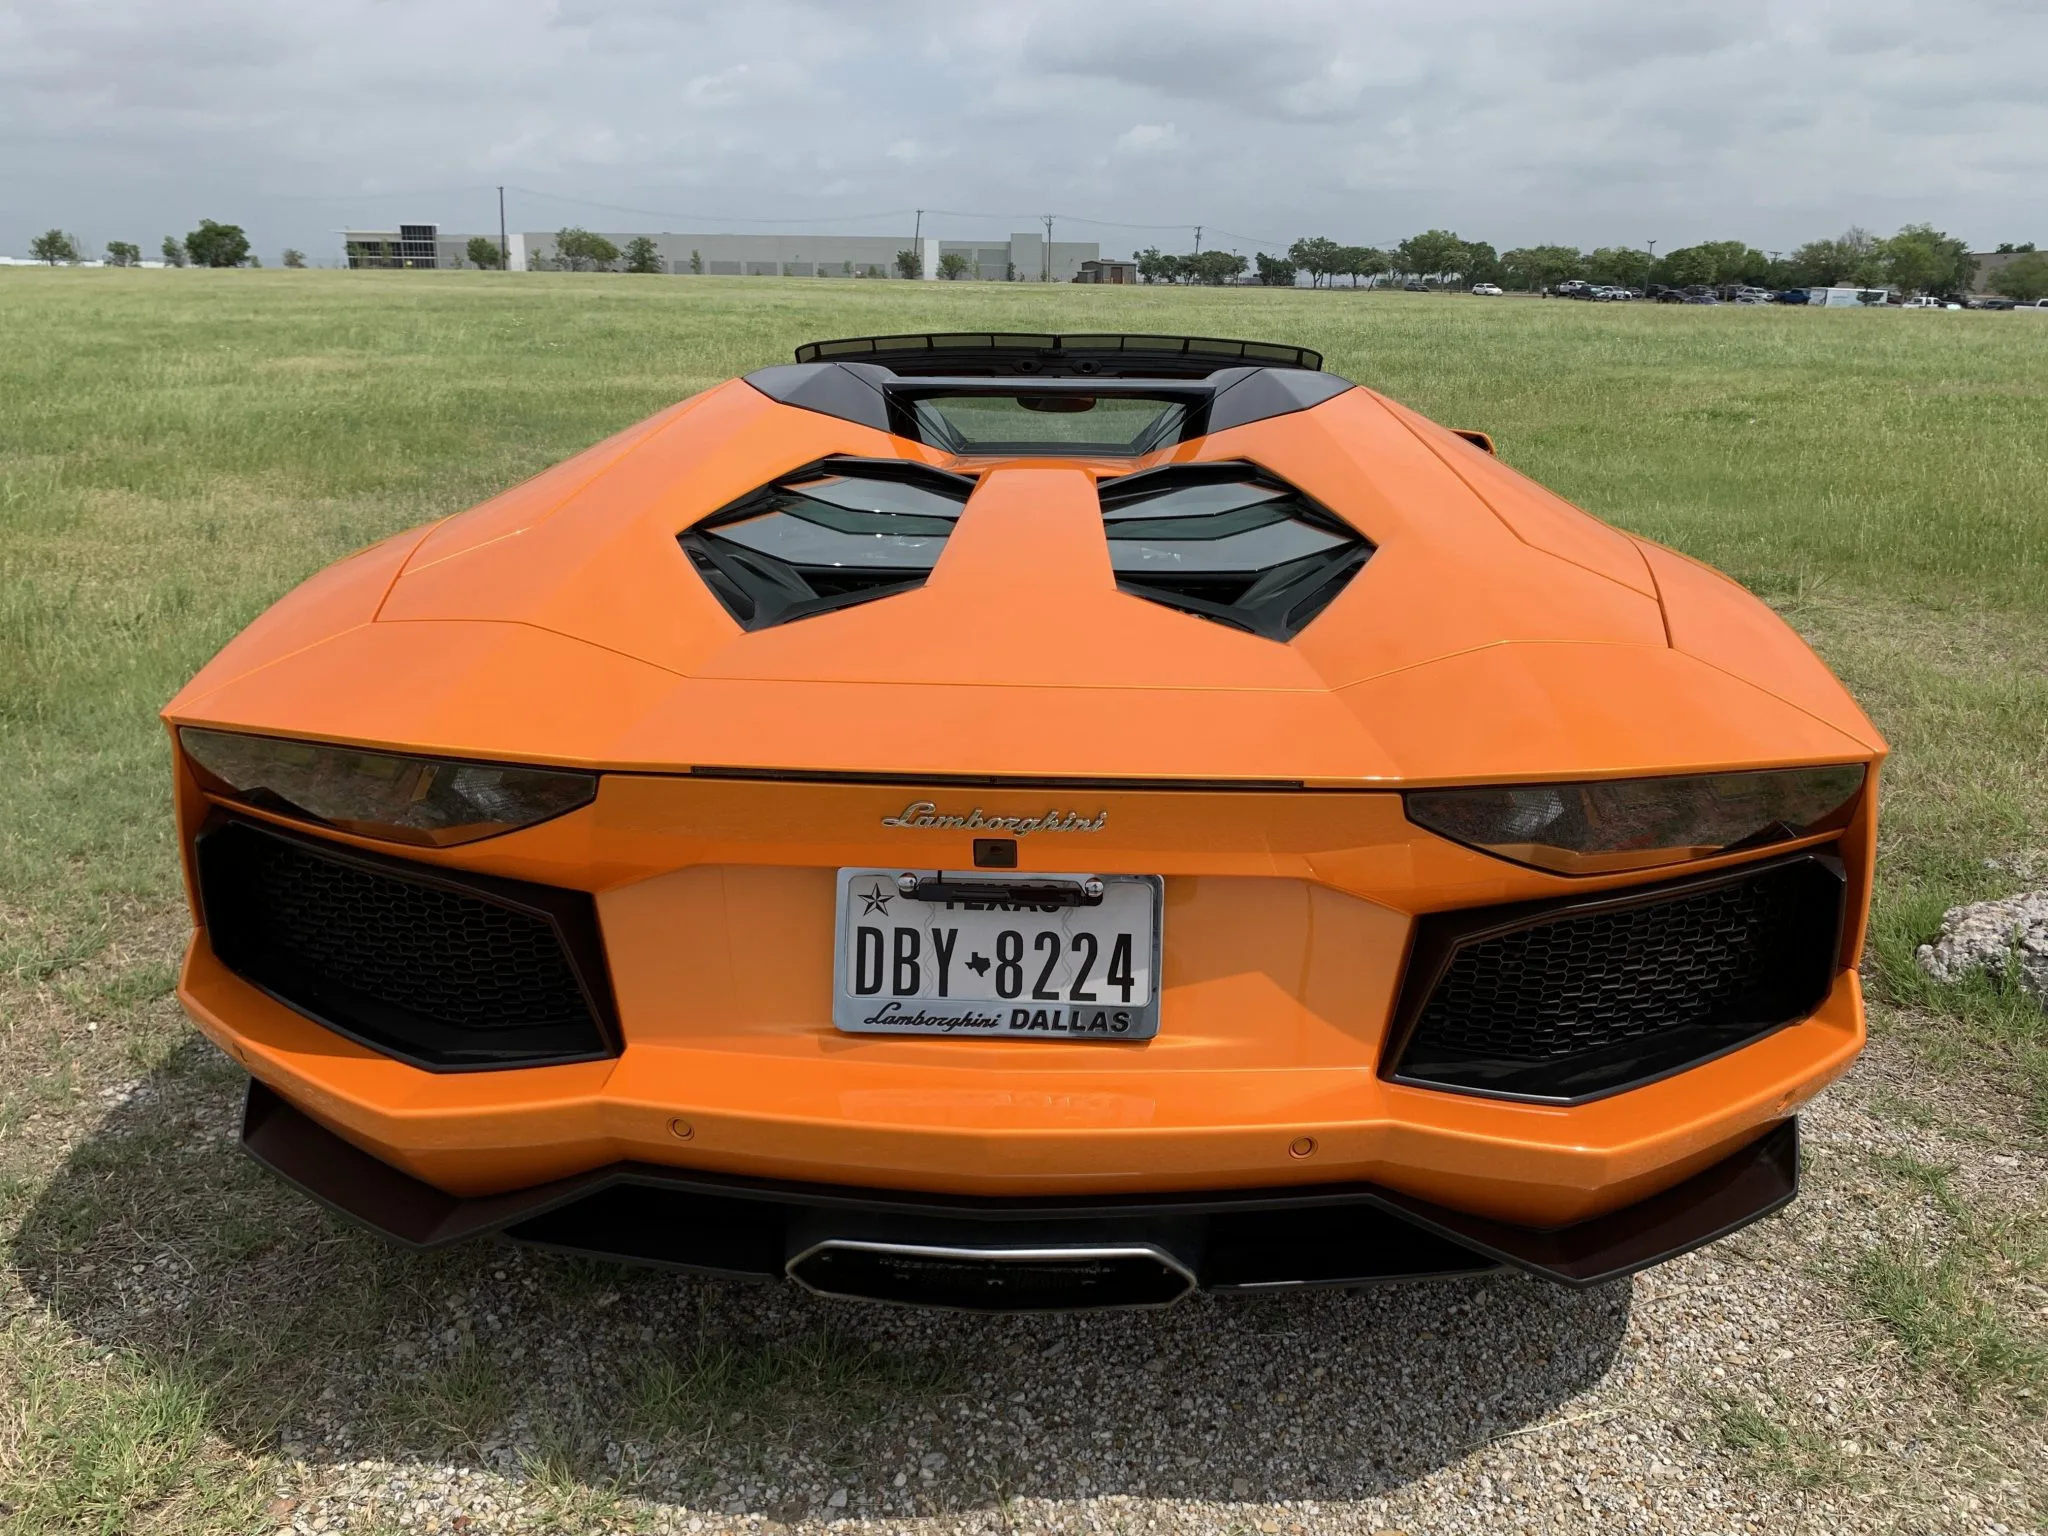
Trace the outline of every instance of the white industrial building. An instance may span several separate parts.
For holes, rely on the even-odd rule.
[[[683,275],[822,277],[894,277],[898,252],[916,250],[923,277],[938,278],[943,257],[956,253],[967,260],[966,276],[989,281],[1073,282],[1085,263],[1100,259],[1098,243],[1053,241],[1049,253],[1043,233],[1013,233],[1004,240],[954,241],[928,237],[784,233],[748,234],[620,232],[602,231],[603,237],[622,250],[641,235],[653,241],[664,271]],[[515,270],[544,270],[554,262],[555,233],[527,231],[510,236],[511,267]]]
[[[681,275],[818,277],[896,277],[898,253],[914,249],[922,276],[937,279],[945,256],[964,257],[963,276],[990,281],[1094,281],[1102,265],[1096,242],[1047,241],[1041,233],[1015,233],[1002,240],[957,241],[899,235],[657,233],[602,231],[603,236],[623,252],[637,238],[652,240],[662,272]],[[467,258],[469,235],[444,232],[434,224],[404,224],[387,228],[342,230],[345,264],[352,268],[461,269],[472,265]],[[556,231],[528,231],[509,234],[509,265],[514,271],[546,270],[554,266]]]

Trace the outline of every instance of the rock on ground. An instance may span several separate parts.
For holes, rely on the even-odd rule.
[[[2017,962],[2019,985],[2048,1004],[2048,890],[2036,890],[2001,899],[1972,903],[1947,910],[1937,942],[1919,947],[1916,957],[1922,969],[1937,981],[1957,981],[1970,971],[1981,969],[1993,975],[2004,976],[2007,966]]]

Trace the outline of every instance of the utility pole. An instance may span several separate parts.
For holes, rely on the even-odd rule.
[[[500,216],[501,271],[509,271],[509,245],[506,230],[506,220],[504,194],[504,188],[501,184],[497,187]]]
[[[1194,236],[1194,255],[1199,256],[1201,248],[1202,226],[1199,224],[1193,226]]]
[[[915,218],[912,251],[916,258],[918,265],[918,274],[921,279],[924,271],[924,262],[921,244],[921,225],[922,209],[917,209]]]
[[[1043,281],[1049,284],[1051,280],[1052,266],[1052,258],[1051,254],[1053,229],[1055,216],[1050,214],[1043,216],[1046,231]]]

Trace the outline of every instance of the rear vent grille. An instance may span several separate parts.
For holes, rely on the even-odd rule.
[[[707,585],[735,620],[750,631],[916,589],[928,578],[974,487],[973,479],[906,462],[834,458],[798,470],[724,508],[679,535],[679,543]]]
[[[1698,1062],[1806,1015],[1826,996],[1835,968],[1843,906],[1844,880],[1833,860],[1809,856],[1643,894],[1425,917],[1411,964],[1410,988],[1425,987],[1396,1076],[1406,1081],[1537,1098],[1578,1099],[1610,1092]]]
[[[530,1065],[610,1055],[608,1001],[591,900],[585,893],[440,871],[353,852],[234,821],[208,832],[199,841],[199,873],[209,941],[223,964],[294,1009],[385,1053],[437,1069]]]
[[[1337,596],[1369,559],[1374,547],[1358,533],[1300,493],[1247,463],[1167,466],[1102,482],[1100,498],[1118,590],[1274,640],[1290,640]]]

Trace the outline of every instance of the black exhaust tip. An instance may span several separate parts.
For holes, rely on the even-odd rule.
[[[820,1295],[976,1312],[1032,1312],[1167,1306],[1189,1293],[1197,1285],[1192,1271],[1163,1250],[1149,1245],[1103,1247],[957,1248],[831,1238],[810,1247],[789,1261],[788,1275]]]

